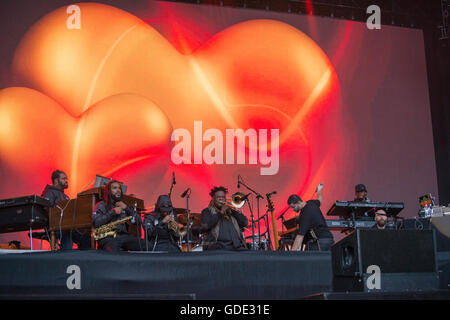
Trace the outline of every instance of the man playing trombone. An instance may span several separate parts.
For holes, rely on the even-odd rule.
[[[219,187],[215,187],[210,191],[211,200],[209,206],[202,211],[201,218],[202,229],[206,234],[204,246],[204,250],[234,250],[236,251],[247,250],[245,241],[242,234],[241,229],[247,227],[248,223],[248,219],[239,211],[231,207],[226,201],[227,188],[221,186]]]

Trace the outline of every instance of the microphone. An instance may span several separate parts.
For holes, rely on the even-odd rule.
[[[277,194],[277,191],[273,191],[273,192],[266,194],[266,196],[270,196],[274,194]]]
[[[185,190],[181,195],[182,198],[184,198],[191,189],[189,188]]]
[[[282,218],[286,212],[291,208],[290,207],[286,208],[278,217],[277,220]]]
[[[247,200],[247,199],[251,193],[249,193],[247,194],[240,199],[240,201],[244,201]]]
[[[176,183],[175,177],[175,173],[173,171],[172,175],[173,181],[172,183],[175,185]]]
[[[238,175],[238,183],[237,188],[240,188],[240,175]]]

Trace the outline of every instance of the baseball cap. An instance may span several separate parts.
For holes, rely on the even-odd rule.
[[[363,191],[367,192],[366,186],[362,184],[359,184],[355,186],[355,191],[358,192],[363,192]]]

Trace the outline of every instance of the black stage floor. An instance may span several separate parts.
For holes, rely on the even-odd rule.
[[[70,250],[57,252],[29,252],[0,254],[0,299],[89,299],[210,300],[295,300],[322,293],[326,293],[321,299],[330,299],[338,295],[331,296],[333,275],[330,252],[266,252],[260,251],[238,252],[196,252],[175,254],[138,252],[111,253],[99,251],[88,251]],[[440,272],[442,283],[448,286],[450,259],[450,252],[438,253],[438,263],[445,272]]]

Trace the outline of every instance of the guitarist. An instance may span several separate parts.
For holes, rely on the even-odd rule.
[[[305,202],[297,195],[291,195],[288,199],[288,204],[294,211],[299,213],[298,224],[299,225],[295,239],[291,249],[293,251],[299,251],[302,247],[302,243],[306,243],[308,251],[309,250],[329,251],[334,241],[333,236],[329,230],[323,215],[320,209],[320,206],[323,201],[322,191],[323,187],[323,183],[320,183],[316,190],[317,196],[317,200],[309,200]]]

